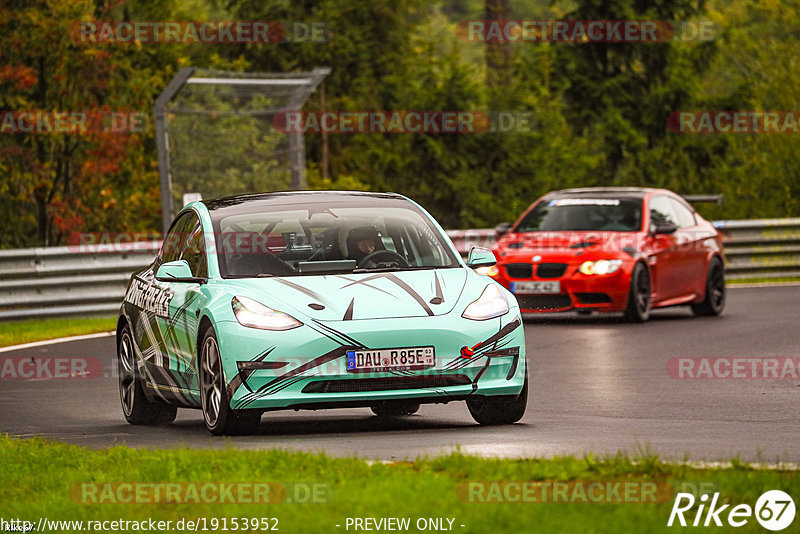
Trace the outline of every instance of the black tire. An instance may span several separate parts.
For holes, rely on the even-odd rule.
[[[219,350],[214,328],[210,325],[204,333],[198,356],[198,368],[201,399],[201,407],[205,424],[208,430],[215,435],[239,435],[255,433],[258,429],[262,412],[257,410],[235,410],[231,409],[221,365]]]
[[[512,424],[518,421],[523,417],[527,407],[528,387],[528,375],[526,374],[523,388],[518,395],[490,396],[477,396],[468,398],[466,402],[470,413],[474,420],[481,425],[497,425]]]
[[[161,401],[150,401],[146,396],[138,370],[138,365],[134,350],[131,331],[126,323],[120,333],[117,343],[117,356],[120,397],[123,413],[128,423],[135,425],[150,425],[169,424],[175,420],[177,413],[177,406],[171,405]]]
[[[624,317],[627,321],[640,323],[648,320],[650,314],[651,298],[652,291],[649,272],[645,265],[641,263],[637,263],[634,268],[631,278],[630,288],[627,305],[624,313]]]
[[[706,282],[705,299],[700,303],[691,305],[692,312],[698,316],[717,316],[721,314],[724,308],[726,299],[726,291],[724,273],[724,268],[721,261],[718,257],[714,257],[709,263]]]
[[[420,404],[412,401],[382,401],[382,402],[374,404],[370,406],[371,411],[377,416],[382,417],[395,417],[412,415],[418,412],[420,408]]]

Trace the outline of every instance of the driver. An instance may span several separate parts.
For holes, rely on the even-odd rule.
[[[373,226],[365,226],[352,229],[349,233],[347,239],[347,246],[348,256],[360,263],[363,258],[377,250],[382,250],[383,248],[378,229]]]

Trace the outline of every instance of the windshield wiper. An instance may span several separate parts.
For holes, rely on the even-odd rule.
[[[408,270],[411,268],[404,268],[396,266],[392,266],[388,267],[363,268],[356,268],[352,270],[352,273],[359,274],[357,273],[378,272],[387,272],[404,270]]]
[[[417,270],[432,270],[444,268],[451,268],[454,266],[411,266],[407,267],[393,266],[389,266],[387,267],[363,268],[357,268],[352,271],[353,273],[376,272],[402,271]]]

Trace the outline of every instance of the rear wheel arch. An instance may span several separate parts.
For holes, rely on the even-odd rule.
[[[118,317],[116,328],[116,336],[117,344],[119,344],[120,338],[123,330],[126,326],[130,326],[127,317],[123,314]]]

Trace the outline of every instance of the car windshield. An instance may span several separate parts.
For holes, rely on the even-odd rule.
[[[568,197],[544,200],[538,203],[523,219],[513,231],[518,232],[547,231],[613,231],[632,232],[641,230],[642,218],[642,200],[629,198],[580,198]]]
[[[365,205],[363,201],[351,204],[336,202],[320,206],[316,204],[270,205],[254,204],[250,210],[247,203],[240,204],[232,214],[212,212],[221,273],[224,278],[318,274],[390,270],[423,269],[460,266],[440,233],[418,209],[410,203],[397,201],[378,206]]]

